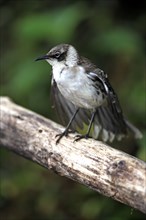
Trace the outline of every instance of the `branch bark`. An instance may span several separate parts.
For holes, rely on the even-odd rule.
[[[13,103],[7,97],[1,97],[0,101],[1,121],[1,125],[0,142],[1,146],[27,158],[39,164],[48,169],[50,169],[56,172],[61,176],[65,176],[87,186],[92,189],[106,196],[111,197],[116,200],[121,202],[141,211],[141,212],[146,213],[146,163],[125,153],[110,147],[101,142],[90,139],[77,142],[73,142],[74,138],[73,134],[66,138],[64,137],[58,145],[55,144],[55,135],[61,132],[63,128],[59,125],[35,113]]]

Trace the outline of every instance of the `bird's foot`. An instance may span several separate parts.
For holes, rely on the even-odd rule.
[[[74,142],[77,141],[78,141],[84,138],[85,139],[86,139],[90,138],[89,134],[82,135],[78,134],[79,135],[76,135]]]
[[[63,137],[68,135],[68,132],[64,131],[64,132],[58,134],[54,137],[58,139],[56,140],[56,144],[58,144],[62,138]],[[58,137],[58,138],[57,137]]]
[[[56,135],[55,138],[58,137],[56,141],[56,144],[58,144],[62,138],[63,137],[65,137],[63,136],[67,137],[69,133],[74,133],[76,131],[70,130],[65,130],[65,131]]]

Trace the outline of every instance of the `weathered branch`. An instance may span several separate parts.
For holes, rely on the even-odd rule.
[[[90,139],[77,142],[73,142],[74,138],[73,134],[67,138],[63,138],[57,146],[55,143],[55,135],[64,129],[59,125],[33,112],[23,108],[13,103],[7,98],[2,97],[0,106],[1,116],[1,122],[0,145],[25,157],[38,163],[43,166],[56,172],[62,176],[65,176],[71,179],[79,182],[106,196],[110,197],[141,211],[141,212],[146,213],[146,163],[125,153],[107,146],[101,142]]]

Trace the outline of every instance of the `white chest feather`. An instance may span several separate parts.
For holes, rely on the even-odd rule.
[[[64,97],[70,101],[75,105],[78,107],[84,108],[91,109],[95,108],[99,106],[103,103],[103,98],[101,93],[98,94],[97,91],[93,85],[93,82],[90,80],[85,72],[84,68],[80,66],[76,66],[68,67],[60,64],[53,66],[53,77],[55,80],[57,84],[60,91]]]

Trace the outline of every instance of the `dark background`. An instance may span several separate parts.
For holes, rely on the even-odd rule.
[[[146,46],[145,41],[146,33],[145,24],[146,18],[145,1],[122,1],[118,0],[86,1],[75,1],[70,0],[66,1],[12,0],[4,0],[0,1],[1,55],[0,67],[1,77],[1,95],[9,96],[17,103],[56,121],[57,119],[52,113],[49,95],[50,91],[50,66],[45,62],[34,63],[35,58],[48,52],[51,48],[59,43],[70,43],[76,47],[82,55],[89,58],[108,74],[110,81],[118,95],[125,114],[143,133],[143,139],[139,140],[134,140],[131,138],[125,141],[113,144],[117,148],[129,153],[143,160],[146,160],[146,154],[145,106],[146,108],[145,85],[146,79],[144,74],[145,68],[145,52]],[[134,210],[127,206],[105,197],[79,184],[67,179],[54,174],[39,166],[25,159],[3,149],[0,149],[1,166],[0,175],[1,179],[0,186],[1,191],[0,198],[1,220],[24,220],[28,219],[43,220],[70,220],[74,219],[79,220],[96,220],[100,219],[107,220],[135,220],[144,219],[144,215],[138,211]]]

